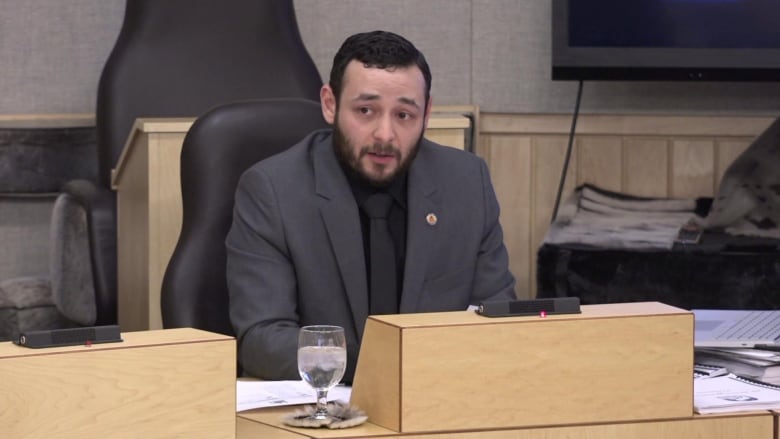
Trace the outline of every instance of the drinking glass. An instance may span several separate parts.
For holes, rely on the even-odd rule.
[[[320,325],[303,326],[299,332],[298,355],[298,368],[301,378],[315,389],[317,396],[316,412],[309,419],[320,420],[328,419],[327,402],[327,392],[340,381],[344,374],[346,367],[346,344],[343,328],[338,326]]]

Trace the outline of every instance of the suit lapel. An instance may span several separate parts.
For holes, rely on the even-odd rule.
[[[400,313],[416,312],[418,302],[422,293],[428,263],[440,233],[435,223],[445,215],[437,195],[437,189],[433,179],[429,173],[432,168],[426,163],[430,160],[423,141],[417,156],[409,170],[408,191],[407,246],[404,273],[404,281],[400,306]]]
[[[314,146],[312,154],[315,182],[315,190],[321,200],[320,211],[344,285],[353,316],[358,338],[362,337],[365,321],[368,315],[368,300],[365,263],[360,221],[356,203],[345,177],[332,151],[330,135],[326,140]]]

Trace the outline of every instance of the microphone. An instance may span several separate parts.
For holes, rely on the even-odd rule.
[[[558,298],[536,299],[520,300],[498,301],[489,301],[480,303],[476,312],[481,315],[489,317],[525,316],[538,315],[542,313],[547,314],[576,314],[581,313],[579,297],[562,297]]]

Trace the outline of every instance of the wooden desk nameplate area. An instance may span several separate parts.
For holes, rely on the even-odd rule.
[[[468,311],[461,312],[372,316],[366,323],[353,387],[352,402],[364,409],[374,423],[394,431],[404,433],[434,432],[445,426],[449,429],[510,428],[588,423],[607,423],[691,417],[693,404],[692,378],[693,338],[693,315],[688,311],[655,302],[582,306],[582,314],[497,318],[487,318]]]
[[[162,328],[160,301],[162,281],[169,260],[173,252],[181,230],[182,215],[179,159],[184,138],[195,118],[138,118],[135,123],[112,175],[112,186],[117,192],[118,218],[118,323],[123,330],[132,331]],[[476,128],[470,126],[470,118],[456,112],[466,108],[445,106],[433,109],[425,135],[432,141],[462,149],[466,146],[468,133]]]
[[[0,343],[0,438],[169,438],[173,437],[234,438],[236,423],[235,407],[236,345],[232,337],[188,328],[122,333],[123,342],[82,346],[36,349],[21,347],[8,342]]]

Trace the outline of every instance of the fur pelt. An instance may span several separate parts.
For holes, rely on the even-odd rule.
[[[284,415],[280,420],[286,425],[298,427],[313,428],[326,427],[332,429],[339,429],[352,427],[363,424],[368,418],[363,411],[357,407],[341,401],[335,401],[328,404],[329,419],[320,420],[310,418],[315,413],[316,407],[308,405],[289,414]]]
[[[749,147],[733,161],[722,177],[717,194],[714,198],[712,208],[703,221],[704,228],[708,230],[721,230],[734,235],[756,236],[771,238],[780,238],[780,119],[776,119]]]

